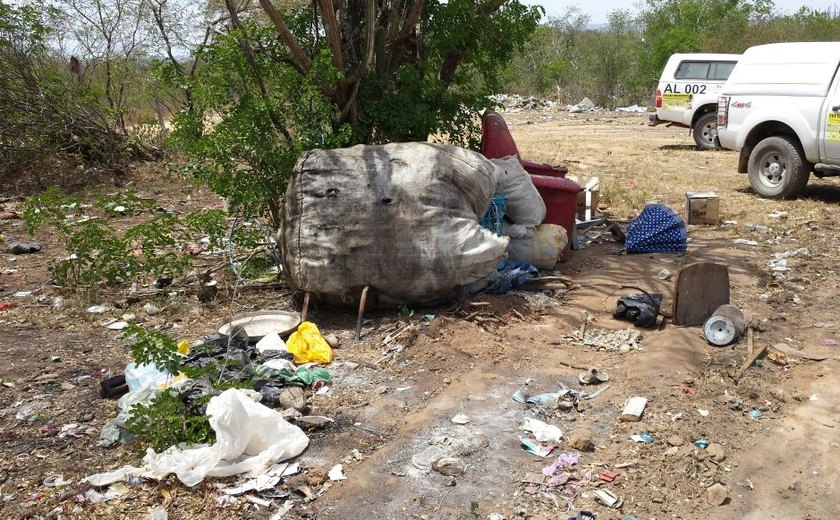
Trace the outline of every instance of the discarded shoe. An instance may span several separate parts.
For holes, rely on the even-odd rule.
[[[599,372],[598,369],[593,367],[584,372],[579,373],[579,379],[580,383],[584,385],[597,384],[603,383],[609,380],[608,374],[603,372]]]

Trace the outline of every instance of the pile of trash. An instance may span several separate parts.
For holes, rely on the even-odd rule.
[[[307,395],[330,395],[332,378],[325,366],[333,360],[332,348],[314,324],[303,321],[285,342],[277,331],[256,337],[248,335],[246,327],[227,326],[231,334],[212,334],[191,348],[185,340],[177,346],[182,356],[176,368],[161,369],[153,364],[129,364],[122,379],[125,385],[114,387],[113,381],[103,382],[103,388],[114,398],[120,388],[124,394],[118,401],[119,415],[103,427],[100,445],[107,446],[132,437],[126,427],[136,405],[149,406],[164,391],[174,391],[191,415],[207,416],[216,440],[211,444],[172,446],[161,452],[148,448],[140,466],[129,465],[85,478],[81,483],[95,489],[88,489],[86,499],[93,501],[106,500],[128,482],[142,482],[144,478],[159,481],[173,473],[185,486],[194,487],[207,478],[241,475],[246,479],[233,486],[221,486],[224,501],[231,502],[233,496],[255,491],[266,498],[283,498],[289,496],[289,491],[277,487],[281,481],[288,481],[301,470],[298,464],[283,462],[302,454],[310,441],[302,429],[323,426],[334,421],[327,417],[303,415],[308,406]],[[339,463],[329,474],[330,481],[345,479]],[[316,496],[311,488],[297,489],[290,485],[284,485],[311,499]],[[258,497],[248,496],[249,501],[262,501],[267,506],[271,503]],[[192,380],[183,373],[203,374]],[[96,489],[110,488],[103,493]]]
[[[550,110],[557,106],[556,102],[550,100],[538,98],[534,96],[523,96],[516,94],[497,94],[490,96],[490,99],[496,103],[504,107],[504,112],[516,112],[527,109],[534,110],[539,109]]]
[[[596,106],[588,97],[584,97],[578,104],[574,105],[567,105],[566,110],[571,113],[596,112],[602,110]]]

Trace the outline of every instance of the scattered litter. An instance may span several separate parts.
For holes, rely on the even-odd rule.
[[[648,204],[636,218],[627,227],[625,246],[626,253],[680,253],[687,251],[687,233],[685,223],[680,216],[664,205],[660,204]]]
[[[563,435],[561,430],[557,427],[530,417],[525,419],[524,423],[521,425],[521,429],[532,433],[537,441],[559,443]]]
[[[628,106],[615,108],[617,112],[638,113],[643,113],[647,112],[647,108],[638,105],[638,104]]]
[[[269,465],[298,455],[307,447],[309,440],[300,428],[286,422],[280,413],[254,401],[244,390],[230,389],[217,396],[211,398],[207,406],[210,425],[216,433],[216,441],[214,445],[185,449],[173,447],[159,454],[150,449],[143,460],[144,467],[125,466],[114,471],[90,476],[82,480],[98,487],[120,481],[132,476],[142,476],[160,480],[173,472],[188,487],[195,486],[207,477],[226,476],[243,473],[262,474]]]
[[[286,344],[288,352],[294,355],[294,363],[301,364],[311,362],[327,364],[331,363],[333,359],[333,354],[332,349],[320,333],[316,325],[310,322],[302,322],[297,331],[292,334]]]
[[[831,339],[825,339],[824,341],[824,345],[827,346],[836,346],[839,344],[840,344],[837,340]]]
[[[718,307],[710,317],[705,322],[703,326],[703,331],[706,338],[709,343],[716,346],[726,346],[738,341],[745,331],[746,322],[743,314],[741,310],[733,305],[727,304]]]
[[[10,309],[16,305],[16,304],[12,302],[7,302],[9,303],[0,303],[0,312],[2,312]]]
[[[550,478],[545,484],[551,487],[564,484],[572,477],[570,472],[574,466],[578,464],[580,458],[579,455],[572,453],[561,453],[558,457],[555,462],[547,466],[542,469],[542,476]]]
[[[579,380],[581,384],[585,385],[598,384],[603,383],[609,380],[609,376],[607,373],[598,371],[598,369],[593,367],[584,372],[579,373]]]
[[[621,297],[617,302],[613,315],[614,319],[629,321],[638,327],[649,328],[656,326],[662,300],[662,294],[658,293],[642,293]]]
[[[588,400],[597,397],[603,393],[608,389],[610,388],[610,385],[605,385],[594,392],[587,394],[582,395],[582,398]]]
[[[143,306],[143,308],[144,312],[149,315],[156,315],[163,311],[152,303],[148,303]]]
[[[709,442],[708,440],[704,439],[700,438],[702,439],[698,439],[693,442],[696,446],[702,449],[706,449],[710,443]]]
[[[709,410],[705,409],[698,409],[697,411],[699,415],[703,416],[704,417],[709,416],[710,412]]]
[[[734,239],[733,242],[736,246],[737,245],[758,246],[759,245],[757,241],[745,239]]]
[[[606,470],[599,474],[600,481],[601,480],[605,482],[612,482],[616,479],[619,474],[608,470]]]
[[[769,233],[773,230],[766,226],[761,225],[752,223],[748,223],[746,226],[751,231],[764,234]]]
[[[634,442],[652,443],[655,442],[655,438],[647,432],[641,431],[637,434],[635,434],[630,437]]]
[[[49,405],[46,401],[34,401],[23,405],[19,408],[16,414],[16,420],[30,420],[35,417],[37,417],[37,413],[42,410],[46,409]]]
[[[109,309],[109,307],[105,305],[94,305],[89,307],[85,310],[89,313],[94,314],[101,314],[107,312]]]
[[[597,501],[606,506],[612,508],[618,508],[623,504],[623,500],[610,490],[601,488],[603,489],[594,490],[593,495]]]
[[[682,416],[683,415],[682,412],[681,412],[674,414],[671,418],[672,422],[679,420]]]
[[[458,414],[454,416],[453,416],[451,420],[451,422],[455,424],[464,425],[470,422],[470,418],[467,415],[463,414]]]
[[[522,446],[530,453],[540,457],[546,457],[550,454],[554,447],[552,446],[545,446],[527,438],[528,437],[520,437],[519,439]]]
[[[812,394],[809,398],[810,401],[814,401],[818,400],[818,398],[817,394]]]
[[[28,297],[32,295],[32,291],[18,291],[13,294],[13,297],[18,298],[24,298]]]
[[[641,338],[642,334],[639,330],[632,328],[613,330],[615,329],[587,328],[584,333],[583,338],[580,338],[580,333],[579,329],[575,329],[569,336],[573,339],[580,340],[584,345],[608,351],[626,351],[639,349],[638,342]]]
[[[598,110],[596,106],[588,97],[584,97],[578,104],[574,105],[567,105],[567,112],[571,113],[594,112]]]
[[[125,329],[129,325],[128,322],[121,320],[117,321],[116,321],[109,323],[106,327],[110,330],[117,330],[117,331]]]
[[[346,480],[346,477],[343,471],[343,464],[337,464],[332,467],[328,473],[328,478],[329,476],[330,481],[337,481]]]
[[[645,409],[648,400],[645,397],[635,396],[627,399],[624,406],[620,420],[624,422],[635,422],[639,421]]]
[[[756,409],[751,411],[750,412],[749,414],[751,418],[752,419],[757,421],[763,418],[763,413],[759,410]]]
[[[658,274],[658,278],[661,280],[665,281],[670,280],[672,276],[672,272],[670,270],[666,269],[662,269]]]
[[[112,485],[103,493],[90,489],[84,493],[85,500],[91,503],[107,502],[108,501],[117,499],[129,492],[129,487],[119,482]],[[165,520],[165,515],[163,518]]]
[[[769,217],[775,219],[784,219],[788,217],[788,212],[786,211],[782,211],[777,209],[772,212],[768,214]]]
[[[16,243],[11,243],[7,248],[7,252],[16,255],[20,255],[33,254],[41,251],[43,247],[39,244],[35,243],[23,243],[20,242]]]
[[[282,477],[277,475],[260,475],[260,476],[250,479],[242,484],[221,489],[222,493],[233,496],[241,495],[248,492],[254,491],[258,492],[274,488],[279,484]]]
[[[286,352],[287,350],[286,344],[277,332],[270,332],[257,342],[255,348],[261,354],[267,351],[275,351]]]

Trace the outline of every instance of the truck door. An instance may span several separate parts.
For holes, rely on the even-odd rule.
[[[824,104],[822,116],[822,123],[820,132],[821,140],[821,156],[826,163],[840,165],[840,86],[840,82],[836,77],[834,85],[831,88]]]

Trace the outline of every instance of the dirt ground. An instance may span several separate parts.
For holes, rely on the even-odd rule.
[[[832,309],[839,292],[835,266],[840,240],[840,182],[814,180],[802,200],[764,201],[750,192],[746,176],[735,173],[735,152],[696,152],[686,129],[646,126],[646,114],[586,113],[535,110],[504,114],[524,158],[568,166],[571,174],[600,177],[603,210],[618,219],[634,217],[648,201],[663,202],[685,216],[685,191],[717,191],[724,226],[690,226],[688,254],[614,255],[615,242],[591,245],[556,266],[555,274],[571,278],[580,288],[547,293],[541,302],[518,295],[473,297],[486,304],[369,314],[361,342],[353,341],[355,315],[314,307],[310,319],[342,340],[330,370],[335,380],[332,396],[311,396],[310,413],[336,419],[325,428],[307,430],[312,443],[298,459],[317,498],[308,502],[291,489],[295,507],[283,518],[460,519],[485,518],[565,519],[587,509],[602,519],[836,519],[835,491],[838,487],[840,386],[837,382],[840,320]],[[131,484],[114,500],[91,503],[80,496],[79,478],[141,460],[136,446],[98,447],[99,429],[116,413],[114,401],[99,399],[97,382],[110,373],[121,373],[129,359],[128,344],[103,323],[131,312],[139,324],[192,340],[202,337],[235,313],[262,308],[297,308],[288,291],[249,291],[205,305],[188,296],[166,300],[163,313],[149,316],[117,291],[92,302],[61,293],[49,283],[49,262],[66,254],[53,237],[38,234],[45,251],[34,255],[0,254],[0,303],[16,303],[0,313],[0,381],[0,515],[4,518],[142,518],[161,505],[171,518],[273,518],[286,499],[220,501],[218,478],[188,490],[175,479]],[[611,317],[621,284],[664,293],[666,310],[671,304],[673,281],[659,278],[662,268],[674,272],[695,261],[713,261],[729,266],[732,300],[755,325],[755,347],[784,343],[827,359],[816,362],[798,358],[761,361],[737,381],[734,376],[746,357],[746,340],[725,348],[709,346],[698,327],[666,326],[643,332],[636,351],[598,350],[571,338],[586,317],[587,330],[632,328]],[[609,374],[608,388],[573,411],[529,407],[511,399],[519,389],[528,395],[559,391],[561,383],[578,390],[579,368],[593,366]],[[142,169],[125,176],[126,187],[147,189],[178,211],[221,204],[203,191]],[[530,416],[561,428],[565,439],[544,459],[521,448],[521,423]],[[418,468],[411,459],[435,444],[467,464],[465,473],[452,477]],[[565,485],[541,483],[543,470],[563,452],[580,456]],[[643,395],[649,402],[640,422],[619,421],[626,398]],[[773,254],[807,247],[790,260],[783,279],[775,279],[767,263]],[[0,231],[9,242],[27,239],[21,220],[0,220]],[[597,503],[593,492],[608,488],[624,501],[616,510]],[[570,447],[567,439],[589,432],[595,449],[581,452]],[[322,473],[342,462],[347,480],[326,483]],[[711,503],[707,489],[718,482],[727,489],[724,504]],[[76,422],[78,437],[55,435],[52,429]],[[85,312],[90,303],[107,303],[114,307],[102,316]],[[48,407],[17,419],[27,403],[45,401]],[[637,444],[630,436],[648,432],[655,441]],[[753,232],[747,224],[767,225],[769,233]],[[605,470],[618,474],[611,483],[599,478]],[[466,414],[469,423],[453,424],[455,414]],[[738,238],[758,241],[758,246],[734,244]],[[705,450],[693,444],[699,438],[711,443]],[[60,309],[53,306],[56,296],[65,299]]]

